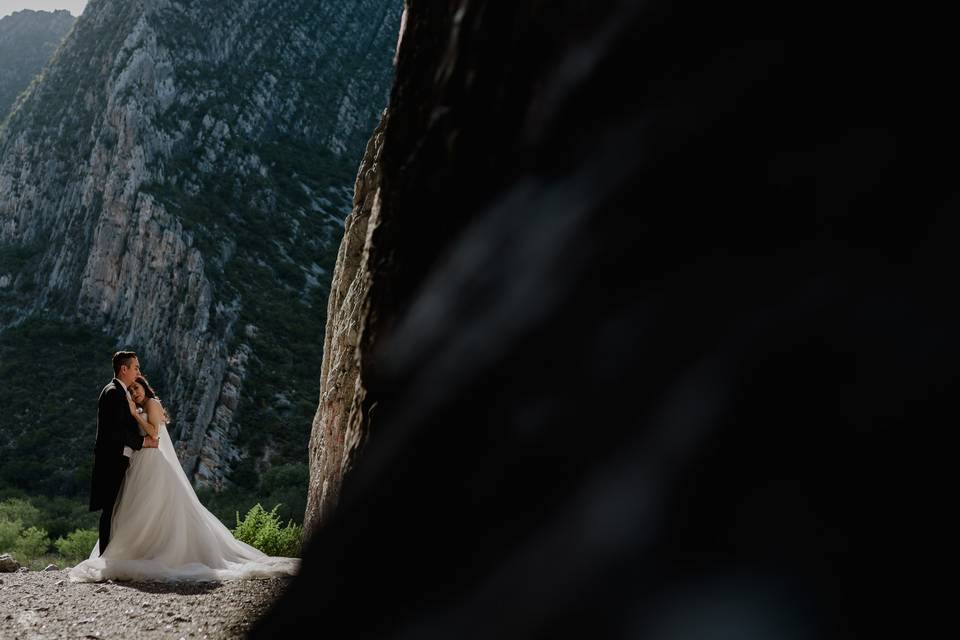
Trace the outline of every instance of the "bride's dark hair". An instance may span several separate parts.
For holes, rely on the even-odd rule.
[[[148,398],[153,398],[157,400],[161,407],[166,421],[169,422],[169,415],[166,410],[160,402],[160,398],[151,387],[146,378],[142,376],[138,376],[136,380],[144,389],[145,396]]]
[[[156,398],[159,402],[159,398],[148,382],[145,377],[141,376],[136,377],[136,382],[142,385],[145,391],[145,395],[149,398]]]

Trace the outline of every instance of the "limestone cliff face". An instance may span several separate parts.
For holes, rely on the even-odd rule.
[[[521,43],[519,34],[510,33],[512,49],[486,45],[483,24],[490,19],[498,30],[513,20],[511,9],[459,1],[455,8],[407,1],[398,42],[396,80],[385,117],[370,142],[357,179],[353,213],[347,218],[347,230],[339,255],[329,302],[320,403],[314,420],[310,452],[310,485],[305,522],[307,536],[331,518],[344,481],[376,425],[377,404],[385,392],[374,362],[390,343],[396,326],[432,269],[446,257],[453,240],[469,226],[480,208],[516,170],[514,162],[503,162],[518,145],[517,138],[529,111],[524,98],[542,80],[541,55],[510,56],[528,46],[546,56],[556,44],[547,31],[537,31],[529,42]],[[506,92],[514,97],[509,101],[501,98]]]
[[[298,421],[295,402],[315,375],[304,367],[292,374],[290,356],[276,347],[297,342],[299,330],[321,321],[326,279],[349,202],[349,179],[386,98],[399,13],[396,1],[370,0],[346,4],[308,0],[242,1],[225,6],[211,0],[93,0],[38,83],[34,84],[0,131],[0,248],[15,256],[0,275],[0,328],[35,313],[80,319],[117,337],[119,345],[135,347],[171,409],[182,463],[200,485],[222,486],[232,464],[277,447],[292,455],[305,444],[283,431]],[[244,407],[260,431],[257,439],[239,445]],[[253,400],[251,387],[267,396]]]
[[[520,133],[530,115],[526,98],[543,80],[543,62],[557,44],[547,30],[538,30],[525,42],[519,32],[499,33],[509,25],[540,21],[548,14],[525,6],[515,11],[483,3],[458,2],[454,9],[424,2],[407,2],[398,43],[396,80],[384,120],[370,142],[357,179],[353,213],[348,217],[329,301],[320,402],[313,424],[310,451],[310,483],[305,520],[306,536],[332,517],[345,479],[377,424],[378,403],[387,392],[375,365],[379,353],[389,346],[396,326],[437,263],[449,258],[450,246],[503,184],[515,175]],[[488,46],[483,25],[491,21],[493,32],[509,38],[510,47]],[[586,8],[583,15],[575,11],[577,21],[590,17]],[[417,320],[428,324],[429,316]]]
[[[361,376],[359,341],[365,319],[369,311],[370,261],[375,251],[370,244],[371,234],[379,222],[380,210],[380,157],[388,116],[384,114],[383,120],[369,142],[360,167],[355,187],[354,208],[345,220],[345,232],[338,254],[329,297],[321,379],[320,402],[314,419],[310,441],[310,483],[305,521],[305,536],[309,536],[315,527],[329,517],[336,506],[341,484],[366,434],[366,420],[363,415],[362,402],[365,391]]]
[[[51,12],[42,11],[22,10],[0,19],[0,122],[4,119],[17,97],[41,71],[74,23],[75,19],[68,11],[63,10]]]

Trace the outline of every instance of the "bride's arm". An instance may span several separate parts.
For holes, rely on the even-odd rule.
[[[159,423],[153,424],[149,417],[149,406],[154,403],[149,401],[147,402],[148,408],[147,412],[148,416],[146,418],[141,414],[136,411],[136,406],[132,399],[128,397],[128,401],[130,406],[130,410],[131,414],[138,423],[141,428],[152,438],[157,438]]]
[[[146,403],[146,412],[148,420],[155,432],[158,432],[160,425],[167,421],[166,413],[158,399],[150,398]]]

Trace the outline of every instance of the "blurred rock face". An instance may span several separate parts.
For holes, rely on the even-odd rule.
[[[954,162],[944,162],[935,151],[955,148],[958,132],[946,83],[946,37],[925,29],[924,44],[893,46],[884,34],[908,32],[908,23],[844,8],[676,3],[433,3],[409,1],[396,80],[378,154],[377,223],[368,228],[357,354],[357,393],[349,406],[366,442],[344,481],[338,507],[309,540],[303,573],[252,635],[267,638],[304,625],[328,633],[401,638],[642,637],[871,637],[900,623],[907,613],[904,571],[930,561],[918,542],[932,526],[926,504],[943,480],[928,428],[956,395],[957,316],[944,301],[957,285]]]

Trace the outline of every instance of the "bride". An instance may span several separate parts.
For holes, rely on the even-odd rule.
[[[71,582],[95,582],[109,579],[147,581],[213,581],[293,575],[298,572],[299,558],[270,557],[253,547],[234,538],[229,529],[200,503],[179,462],[166,429],[167,414],[145,378],[139,377],[129,387],[131,412],[146,433],[159,439],[159,448],[145,448],[133,452],[113,514],[110,541],[101,557],[98,540],[88,559],[73,568],[69,575]]]

